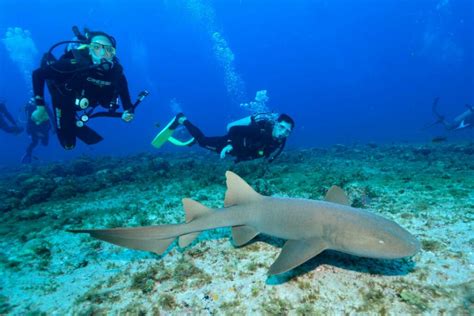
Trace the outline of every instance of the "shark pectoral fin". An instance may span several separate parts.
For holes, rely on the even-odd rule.
[[[236,174],[230,171],[226,171],[226,178],[227,190],[225,195],[224,206],[227,207],[234,205],[243,204],[258,200],[263,196],[258,193],[241,178]]]
[[[128,248],[139,250],[143,250],[153,252],[161,255],[165,252],[170,245],[176,238],[160,239],[143,239],[130,237],[123,234],[117,233],[117,230],[110,229],[112,230],[70,230],[70,232],[79,233],[89,233],[91,237],[105,241],[110,243]]]
[[[292,269],[302,264],[313,257],[317,255],[326,249],[326,245],[322,240],[318,238],[319,239],[299,240],[288,240],[285,244],[277,259],[272,265],[269,270],[268,274],[273,275],[283,273]]]
[[[329,188],[325,196],[325,200],[329,202],[331,202],[339,204],[346,205],[350,206],[350,201],[347,195],[343,189],[338,186],[334,185],[333,186]]]
[[[182,201],[186,214],[186,222],[188,223],[195,219],[200,217],[211,212],[211,209],[205,206],[198,202],[188,198],[184,198]],[[183,248],[187,246],[193,242],[201,232],[193,232],[179,237],[179,246]]]
[[[260,233],[257,230],[252,227],[248,226],[235,226],[233,227],[232,228],[232,234],[234,245],[238,247],[243,245],[247,243]]]

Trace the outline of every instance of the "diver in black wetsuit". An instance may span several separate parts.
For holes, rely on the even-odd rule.
[[[47,83],[52,99],[54,120],[58,138],[62,146],[66,149],[74,149],[77,137],[87,144],[95,144],[101,141],[102,137],[93,130],[84,124],[89,119],[85,113],[100,105],[109,109],[117,108],[117,98],[120,97],[124,111],[121,117],[124,121],[129,122],[134,118],[133,107],[130,97],[127,81],[122,68],[115,56],[116,48],[116,43],[113,37],[103,32],[94,32],[86,31],[86,35],[81,35],[84,43],[75,49],[68,50],[59,60],[52,60],[51,50],[44,58],[42,66],[33,72],[33,88],[37,107],[30,117],[34,122],[38,124],[48,119],[46,112],[44,100],[44,84]]]
[[[49,143],[49,133],[51,129],[51,123],[49,119],[38,124],[31,119],[32,114],[36,108],[35,100],[33,98],[25,105],[25,111],[27,118],[26,128],[26,132],[30,137],[30,142],[28,146],[24,155],[21,160],[22,163],[31,163],[33,158],[32,152],[35,149],[40,141],[43,146],[47,146]],[[49,117],[51,117],[51,113],[49,113],[49,108],[46,108]]]
[[[244,122],[229,126],[227,135],[216,137],[207,137],[181,113],[176,116],[170,129],[174,129],[179,125],[184,125],[188,131],[194,138],[197,143],[202,147],[218,153],[222,159],[228,154],[237,158],[235,162],[250,160],[261,158],[265,158],[270,162],[280,155],[284,148],[287,139],[294,127],[294,122],[292,118],[285,114],[280,114],[276,120],[263,115],[256,115],[246,118]],[[276,150],[276,154],[272,155]]]
[[[442,122],[445,127],[449,130],[462,129],[470,127],[474,127],[474,108],[473,106],[465,105],[468,109],[464,112],[454,118],[452,122],[447,122],[443,120]]]
[[[23,128],[17,125],[16,121],[14,120],[12,116],[8,111],[4,102],[0,101],[0,129],[8,133],[15,134],[20,134],[23,130]]]
[[[432,108],[433,114],[437,117],[437,121],[434,124],[428,125],[431,126],[435,124],[440,123],[448,130],[457,130],[467,128],[474,128],[474,107],[470,105],[466,105],[467,110],[456,117],[450,122],[446,121],[444,116],[438,113],[437,108],[438,103],[440,98],[435,98]]]

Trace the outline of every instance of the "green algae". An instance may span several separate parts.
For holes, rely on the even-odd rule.
[[[176,283],[181,284],[185,284],[189,279],[191,282],[191,286],[198,287],[211,283],[212,279],[211,275],[210,275],[203,270],[197,267],[192,261],[193,259],[187,256],[182,256],[178,261],[174,269],[173,274],[173,279]]]
[[[5,296],[0,294],[0,315],[5,315],[7,314],[13,310],[13,307],[9,304],[9,300],[8,297]]]
[[[412,291],[404,289],[400,294],[400,297],[402,301],[416,308],[417,310],[422,312],[427,310],[429,306],[428,304],[428,300],[416,293]]]
[[[286,315],[290,311],[291,307],[288,301],[275,296],[271,296],[270,299],[263,303],[262,309],[266,314],[275,315]]]
[[[178,305],[175,298],[172,294],[166,293],[162,293],[158,299],[158,301],[159,305],[164,309],[170,311],[172,311],[176,309]]]
[[[425,251],[437,252],[445,248],[445,246],[440,242],[436,240],[426,239],[422,239],[424,240],[421,240],[422,249]]]

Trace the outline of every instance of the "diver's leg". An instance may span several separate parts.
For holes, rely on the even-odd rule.
[[[31,141],[26,150],[26,154],[31,156],[34,149],[38,145],[39,141],[38,137],[36,135],[32,135],[31,137]]]
[[[49,133],[48,131],[46,132],[41,137],[41,142],[43,146],[48,146],[49,142]]]
[[[3,113],[5,117],[14,127],[18,128],[17,125],[16,121],[14,119],[10,113],[6,108],[5,106]]]
[[[31,138],[31,141],[26,150],[26,151],[21,160],[22,163],[31,163],[32,161],[32,154],[34,149],[38,144],[38,137],[34,134],[32,134],[30,138]]]
[[[51,89],[50,93],[52,97],[53,109],[55,121],[56,126],[57,136],[62,147],[69,150],[74,148],[76,144],[76,122],[74,106],[74,98],[71,96],[63,96],[55,89]]]
[[[8,133],[13,134],[18,134],[22,132],[24,130],[21,127],[14,125],[13,126],[9,124],[0,116],[0,129]]]
[[[226,145],[227,141],[227,137],[223,136],[224,137],[208,137],[203,134],[201,130],[194,125],[188,120],[184,120],[183,124],[191,135],[195,138],[197,142],[200,146],[213,151],[218,152]]]

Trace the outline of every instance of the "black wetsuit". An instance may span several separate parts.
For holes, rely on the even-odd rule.
[[[274,138],[272,134],[274,124],[267,120],[254,121],[253,117],[249,125],[231,127],[226,135],[217,137],[207,137],[195,126],[188,120],[184,121],[184,125],[200,146],[215,152],[220,153],[224,147],[231,144],[233,148],[229,155],[236,157],[237,162],[265,157],[272,162],[282,151],[286,143],[286,139],[279,140]],[[276,151],[278,152],[271,157],[271,154]]]
[[[18,134],[22,132],[23,129],[17,125],[16,121],[14,120],[12,116],[8,111],[5,104],[1,102],[0,103],[0,129],[8,133],[14,134]]]
[[[86,50],[72,50],[59,60],[49,64],[45,64],[33,72],[33,88],[35,97],[44,97],[44,85],[47,81],[52,100],[54,120],[58,138],[62,146],[67,149],[74,148],[77,137],[87,144],[94,144],[102,140],[101,136],[87,126],[78,127],[76,123],[79,115],[83,113],[81,108],[76,103],[86,98],[89,104],[88,110],[99,105],[109,108],[111,104],[115,104],[117,97],[120,97],[124,110],[131,109],[132,105],[128,88],[128,84],[122,68],[118,61],[114,61],[114,66],[108,71],[93,66],[92,61]]]
[[[30,163],[32,160],[32,155],[34,148],[36,148],[40,141],[43,146],[47,146],[49,143],[49,133],[51,129],[51,124],[49,120],[45,121],[38,125],[31,119],[31,115],[36,108],[36,106],[32,104],[27,104],[25,109],[27,117],[26,131],[29,136],[31,141],[26,150],[25,154],[22,159],[22,163]],[[50,111],[48,109],[48,114],[51,115]]]

